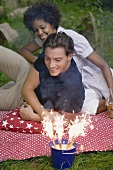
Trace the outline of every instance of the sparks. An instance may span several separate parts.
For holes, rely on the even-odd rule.
[[[48,118],[50,117],[45,117],[42,122],[43,126],[43,131],[45,135],[50,137],[51,141],[54,137],[54,134],[53,125],[52,121]]]
[[[75,120],[74,121],[70,121],[68,128],[70,130],[68,131],[69,137],[69,141],[73,140],[74,137],[75,139],[79,136],[85,136],[88,128],[93,129],[93,125],[90,123],[92,123],[91,118],[90,116],[86,114],[82,114],[81,116],[77,116]]]
[[[91,118],[92,117],[87,114],[82,114],[78,116],[75,117],[77,118],[73,121],[69,120],[71,121],[67,123],[67,121],[64,117],[64,115],[60,116],[55,116],[54,121],[53,123],[49,117],[45,117],[43,121],[41,122],[43,125],[43,131],[46,136],[50,137],[51,141],[52,140],[54,148],[58,148],[57,147],[55,143],[55,141],[57,138],[59,143],[59,147],[62,151],[62,139],[65,132],[66,131],[67,131],[69,136],[68,143],[66,149],[70,149],[72,146],[75,140],[78,136],[85,136],[87,132],[88,128],[92,130],[94,128],[92,124]],[[53,114],[54,117],[54,112],[51,110],[50,114]]]

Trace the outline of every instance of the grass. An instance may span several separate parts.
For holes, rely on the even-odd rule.
[[[95,152],[83,153],[76,156],[72,167],[67,169],[72,170],[113,170],[113,152],[111,151],[107,152]],[[26,160],[21,161],[17,161],[11,160],[3,162],[0,165],[0,170],[34,170],[52,170],[54,169],[52,165],[52,161],[51,157],[46,157],[47,156],[43,157],[38,157]]]
[[[63,16],[61,24],[63,27],[68,28],[79,31],[77,28],[82,22],[84,18],[90,10],[92,12],[96,20],[97,31],[98,35],[98,42],[95,42],[94,38],[90,39],[89,37],[89,40],[92,46],[97,48],[96,49],[96,50],[101,57],[102,57],[108,62],[109,66],[113,68],[113,35],[112,37],[113,31],[113,11],[103,10],[105,11],[100,11],[99,9],[92,7],[85,7],[80,3],[78,4],[79,0],[73,3],[68,4],[64,4],[59,2],[59,6],[62,12],[62,16]],[[100,152],[84,153],[80,154],[75,157],[74,165],[70,168],[68,169],[73,170],[113,170],[113,152],[108,151],[106,152]],[[21,161],[14,160],[10,160],[6,161],[0,163],[0,170],[53,170],[52,162],[51,157],[37,157],[35,158],[29,159]],[[15,51],[18,51],[18,49],[32,39],[33,35],[25,28],[22,21],[22,17],[16,17],[18,18],[12,20],[10,19],[6,22],[9,22],[12,27],[17,30],[20,36],[16,40],[14,44],[5,44],[3,45]],[[6,83],[10,79],[3,74],[4,73],[0,73],[0,86],[1,86]]]

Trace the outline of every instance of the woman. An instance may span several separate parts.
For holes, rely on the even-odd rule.
[[[31,42],[26,45],[19,51],[20,53],[27,61],[26,62],[28,66],[28,60],[31,64],[32,63],[38,58],[32,54],[34,52],[42,48],[43,43],[50,34],[53,33],[61,31],[65,32],[68,35],[73,39],[74,43],[74,47],[76,52],[73,56],[73,57],[76,62],[78,68],[82,75],[82,79],[84,84],[86,96],[85,97],[84,105],[83,106],[83,110],[92,114],[98,113],[106,110],[105,101],[105,99],[109,97],[111,101],[112,100],[112,96],[108,93],[110,88],[113,93],[113,82],[112,75],[110,69],[108,65],[92,48],[88,42],[83,36],[72,30],[68,30],[63,28],[59,26],[61,17],[60,13],[56,5],[50,3],[44,2],[40,2],[42,3],[37,3],[32,6],[28,8],[24,15],[24,23],[25,25],[29,30],[34,32],[35,38]],[[0,95],[0,99],[5,97]],[[17,101],[17,106],[20,105]],[[0,102],[0,109],[2,104]],[[13,107],[9,107],[10,110]],[[90,109],[90,106],[94,106],[92,107]],[[27,71],[26,74],[28,73]]]
[[[54,120],[54,116],[46,110],[58,110],[66,116],[64,117],[69,119],[73,116],[74,118],[75,114],[73,113],[77,113],[81,111],[84,99],[84,88],[82,82],[82,78],[80,72],[79,72],[75,62],[72,57],[73,57],[73,53],[75,52],[74,47],[74,43],[71,37],[67,36],[65,33],[61,32],[58,33],[54,33],[49,35],[45,41],[43,46],[44,48],[44,52],[39,57],[34,64],[34,66],[29,73],[27,78],[22,88],[22,95],[24,99],[29,105],[22,106],[20,110],[20,114],[23,119],[39,121],[41,121],[47,114],[50,118],[51,116]],[[36,114],[34,114],[33,110],[34,110]]]

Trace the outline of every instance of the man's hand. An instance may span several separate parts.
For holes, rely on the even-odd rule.
[[[22,119],[27,120],[37,121],[40,122],[41,120],[41,119],[38,114],[35,114],[31,106],[26,103],[25,104],[21,106],[20,111],[20,115]]]

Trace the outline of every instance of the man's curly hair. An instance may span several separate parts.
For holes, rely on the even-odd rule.
[[[30,31],[34,30],[33,29],[33,27],[32,26],[35,19],[39,19],[44,20],[44,21],[49,23],[49,24],[53,25],[56,30],[58,29],[60,23],[61,15],[59,10],[57,6],[56,5],[56,4],[51,3],[46,1],[46,2],[43,1],[38,3],[37,1],[34,5],[31,6],[25,11],[23,21],[26,28]]]

